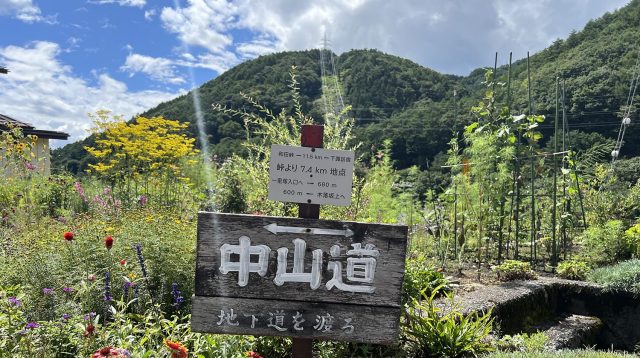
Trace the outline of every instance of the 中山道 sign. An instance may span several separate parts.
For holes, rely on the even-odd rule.
[[[226,214],[200,212],[198,219],[197,263],[195,293],[192,314],[192,327],[194,331],[231,334],[271,335],[378,343],[391,343],[397,338],[399,330],[400,305],[400,291],[404,273],[407,227],[403,226],[321,220]]]

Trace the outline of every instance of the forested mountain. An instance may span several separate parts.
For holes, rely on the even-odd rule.
[[[454,133],[472,120],[469,116],[469,108],[479,100],[486,88],[482,85],[485,69],[478,69],[465,77],[441,74],[410,61],[374,50],[353,50],[335,57],[345,103],[353,107],[351,114],[356,119],[358,140],[363,142],[363,154],[372,153],[385,137],[393,140],[392,154],[397,166],[402,169],[415,164],[426,170],[439,152],[446,151],[448,142]],[[549,135],[555,111],[555,83],[557,75],[565,82],[567,108],[570,128],[615,137],[621,117],[619,113],[626,102],[640,43],[640,0],[634,0],[624,8],[589,22],[582,31],[572,33],[567,39],[555,41],[550,47],[531,56],[530,62],[533,111],[548,116],[544,127]],[[288,84],[290,67],[295,65],[304,110],[318,121],[322,122],[320,54],[319,50],[271,54],[240,64],[201,86],[199,90],[206,130],[214,154],[223,157],[242,150],[240,143],[245,137],[241,120],[213,111],[210,104],[219,103],[232,108],[250,108],[240,95],[242,91],[274,111],[287,110],[291,104]],[[140,114],[144,116],[161,116],[190,122],[190,134],[196,136],[195,114],[192,97],[189,93]],[[54,150],[54,166],[75,172],[84,170],[90,159],[82,146],[92,144],[93,137]],[[513,63],[511,73],[512,113],[526,113],[528,109],[526,58]],[[640,144],[633,141],[640,133],[638,114],[634,112],[622,155],[631,156],[640,154]],[[497,99],[506,105],[506,88],[498,87]],[[498,80],[507,81],[507,66],[498,68]],[[503,58],[509,54],[499,54]]]

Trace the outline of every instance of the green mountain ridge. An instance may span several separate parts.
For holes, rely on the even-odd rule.
[[[353,108],[351,114],[356,119],[358,140],[363,141],[363,154],[372,154],[385,138],[393,140],[392,155],[397,167],[404,168],[414,165],[427,169],[440,152],[446,151],[448,142],[454,133],[473,120],[469,115],[469,108],[482,98],[484,91],[484,69],[473,70],[467,77],[442,74],[406,59],[373,50],[352,50],[335,57],[344,101]],[[574,32],[565,40],[558,39],[552,45],[530,57],[531,83],[533,111],[547,116],[547,123],[542,126],[548,139],[555,110],[555,80],[559,75],[565,82],[569,128],[599,133],[615,139],[621,118],[620,111],[626,102],[640,41],[640,0],[633,0],[627,6],[589,22],[581,32]],[[240,95],[242,91],[275,112],[290,110],[289,71],[292,65],[296,66],[303,110],[318,122],[322,123],[320,50],[307,50],[266,55],[240,64],[198,88],[207,135],[214,155],[225,157],[242,150],[241,143],[245,137],[241,119],[213,111],[211,104],[218,103],[233,108],[250,108]],[[158,116],[190,122],[189,133],[197,138],[196,116],[190,92],[140,114],[147,117]],[[83,171],[91,160],[82,147],[93,144],[94,138],[90,137],[53,151],[53,166],[75,172]],[[514,62],[511,69],[512,114],[526,113],[528,109],[526,58]],[[633,143],[640,133],[640,126],[632,125],[627,131],[627,140],[621,155],[632,156],[640,154],[640,143]],[[497,73],[498,81],[507,82],[507,66],[500,66]],[[497,89],[497,100],[506,105],[506,88]],[[637,123],[638,115],[632,111],[632,124]]]

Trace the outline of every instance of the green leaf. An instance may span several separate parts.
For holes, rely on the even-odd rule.
[[[470,134],[471,133],[479,126],[479,123],[477,122],[473,122],[475,123],[472,123],[466,127],[466,133]]]

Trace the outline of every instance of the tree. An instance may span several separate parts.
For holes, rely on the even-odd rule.
[[[90,115],[96,125],[93,131],[98,137],[95,142],[95,147],[84,147],[97,160],[96,164],[89,164],[88,172],[93,173],[105,181],[113,188],[118,189],[124,199],[130,199],[141,192],[148,196],[154,189],[159,188],[165,200],[180,195],[174,190],[169,190],[169,186],[178,183],[187,184],[190,180],[185,171],[185,164],[196,164],[194,156],[199,152],[193,148],[195,139],[187,137],[183,132],[188,124],[159,117],[146,118],[138,116],[134,121],[125,122],[121,116],[113,115],[108,111],[102,110]]]

